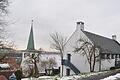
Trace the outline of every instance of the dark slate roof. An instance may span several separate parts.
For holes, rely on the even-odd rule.
[[[101,48],[101,52],[104,53],[109,53],[116,54],[120,54],[120,44],[116,41],[112,39],[101,36],[90,32],[84,31],[83,32],[93,43]]]
[[[34,39],[33,30],[33,26],[31,26],[31,29],[28,42],[27,49],[28,50],[35,50],[34,43]],[[32,23],[32,25],[33,25],[33,24]]]

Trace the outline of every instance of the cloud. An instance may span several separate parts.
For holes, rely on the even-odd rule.
[[[114,0],[12,0],[12,3],[10,7],[10,18],[17,21],[15,24],[11,25],[10,29],[15,35],[13,39],[17,42],[16,43],[20,49],[25,49],[27,42],[28,37],[30,28],[30,25],[31,19],[34,19],[34,31],[36,43],[36,47],[38,48],[41,47],[46,48],[48,49],[50,44],[49,41],[50,39],[49,34],[55,31],[61,32],[67,36],[70,36],[75,29],[76,27],[76,21],[77,21],[81,20],[85,22],[85,30],[86,30],[97,33],[101,35],[103,35],[107,37],[111,37],[112,34],[117,34],[118,36],[118,40],[120,39],[119,34],[120,34],[119,31],[120,22],[119,24],[120,18],[120,4],[119,6],[120,1],[116,0],[112,1]]]

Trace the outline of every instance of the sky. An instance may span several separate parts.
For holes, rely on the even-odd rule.
[[[31,22],[32,18],[34,21],[34,31],[35,45],[36,49],[42,48],[45,50],[51,50],[50,45],[51,37],[50,39],[50,34],[55,32],[59,32],[63,34],[64,36],[69,37],[70,37],[73,32],[75,31],[76,27],[76,22],[79,21],[83,21],[85,25],[85,30],[91,32],[110,38],[113,34],[117,35],[117,40],[120,41],[120,4],[119,6],[120,1],[118,0],[10,0],[9,12],[8,19],[11,24],[7,28],[11,35],[11,37],[10,38],[14,40],[16,45],[18,49],[26,49],[27,44],[30,30]]]

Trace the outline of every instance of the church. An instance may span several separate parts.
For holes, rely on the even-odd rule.
[[[29,72],[31,67],[33,67],[38,66],[36,67],[34,72],[38,71],[40,73],[46,73],[45,70],[48,69],[56,68],[61,70],[60,73],[63,76],[67,76],[77,74],[75,75],[82,73],[95,71],[110,70],[110,68],[115,67],[120,65],[120,60],[119,62],[120,54],[120,45],[116,38],[116,35],[112,35],[112,38],[109,38],[90,32],[84,30],[84,22],[77,22],[76,30],[73,33],[67,41],[67,42],[65,45],[62,62],[61,61],[61,56],[59,53],[55,52],[48,52],[37,50],[35,48],[34,43],[33,26],[33,20],[32,20],[30,33],[28,41],[27,49],[22,51],[22,61],[21,65],[24,75],[28,76],[31,72]],[[45,61],[46,61],[50,59],[53,58],[56,63],[56,65],[51,66],[53,67],[48,67],[48,65],[45,65],[41,67],[43,59]],[[33,55],[34,53],[34,57],[36,60],[36,64],[28,64],[26,67],[26,65],[28,61],[26,60],[31,60],[28,62],[32,63],[35,61],[30,59]],[[90,55],[93,57],[86,56],[89,54],[93,54],[97,56]],[[75,52],[77,48],[80,48],[80,50],[76,52]],[[84,47],[83,46],[84,43],[87,43]],[[89,51],[92,50],[93,50],[93,52]],[[93,64],[93,65],[90,66],[90,64]],[[91,59],[91,63],[90,62]],[[94,66],[94,70],[93,68]],[[96,57],[98,58],[95,58]]]
[[[42,75],[51,75],[49,74],[51,73],[47,74],[46,70],[52,71],[53,68],[59,71],[55,74],[59,74],[60,72],[60,70],[58,70],[60,67],[61,63],[60,59],[61,60],[60,54],[57,52],[52,52],[40,50],[36,50],[35,47],[34,39],[34,35],[33,32],[34,34],[33,27],[33,21],[32,19],[31,26],[28,42],[27,47],[27,49],[25,50],[20,51],[22,52],[22,59],[21,66],[23,73],[24,77],[27,77],[31,75],[31,74]]]

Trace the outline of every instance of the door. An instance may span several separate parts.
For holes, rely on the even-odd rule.
[[[70,76],[70,69],[68,67],[66,70],[66,76]]]

